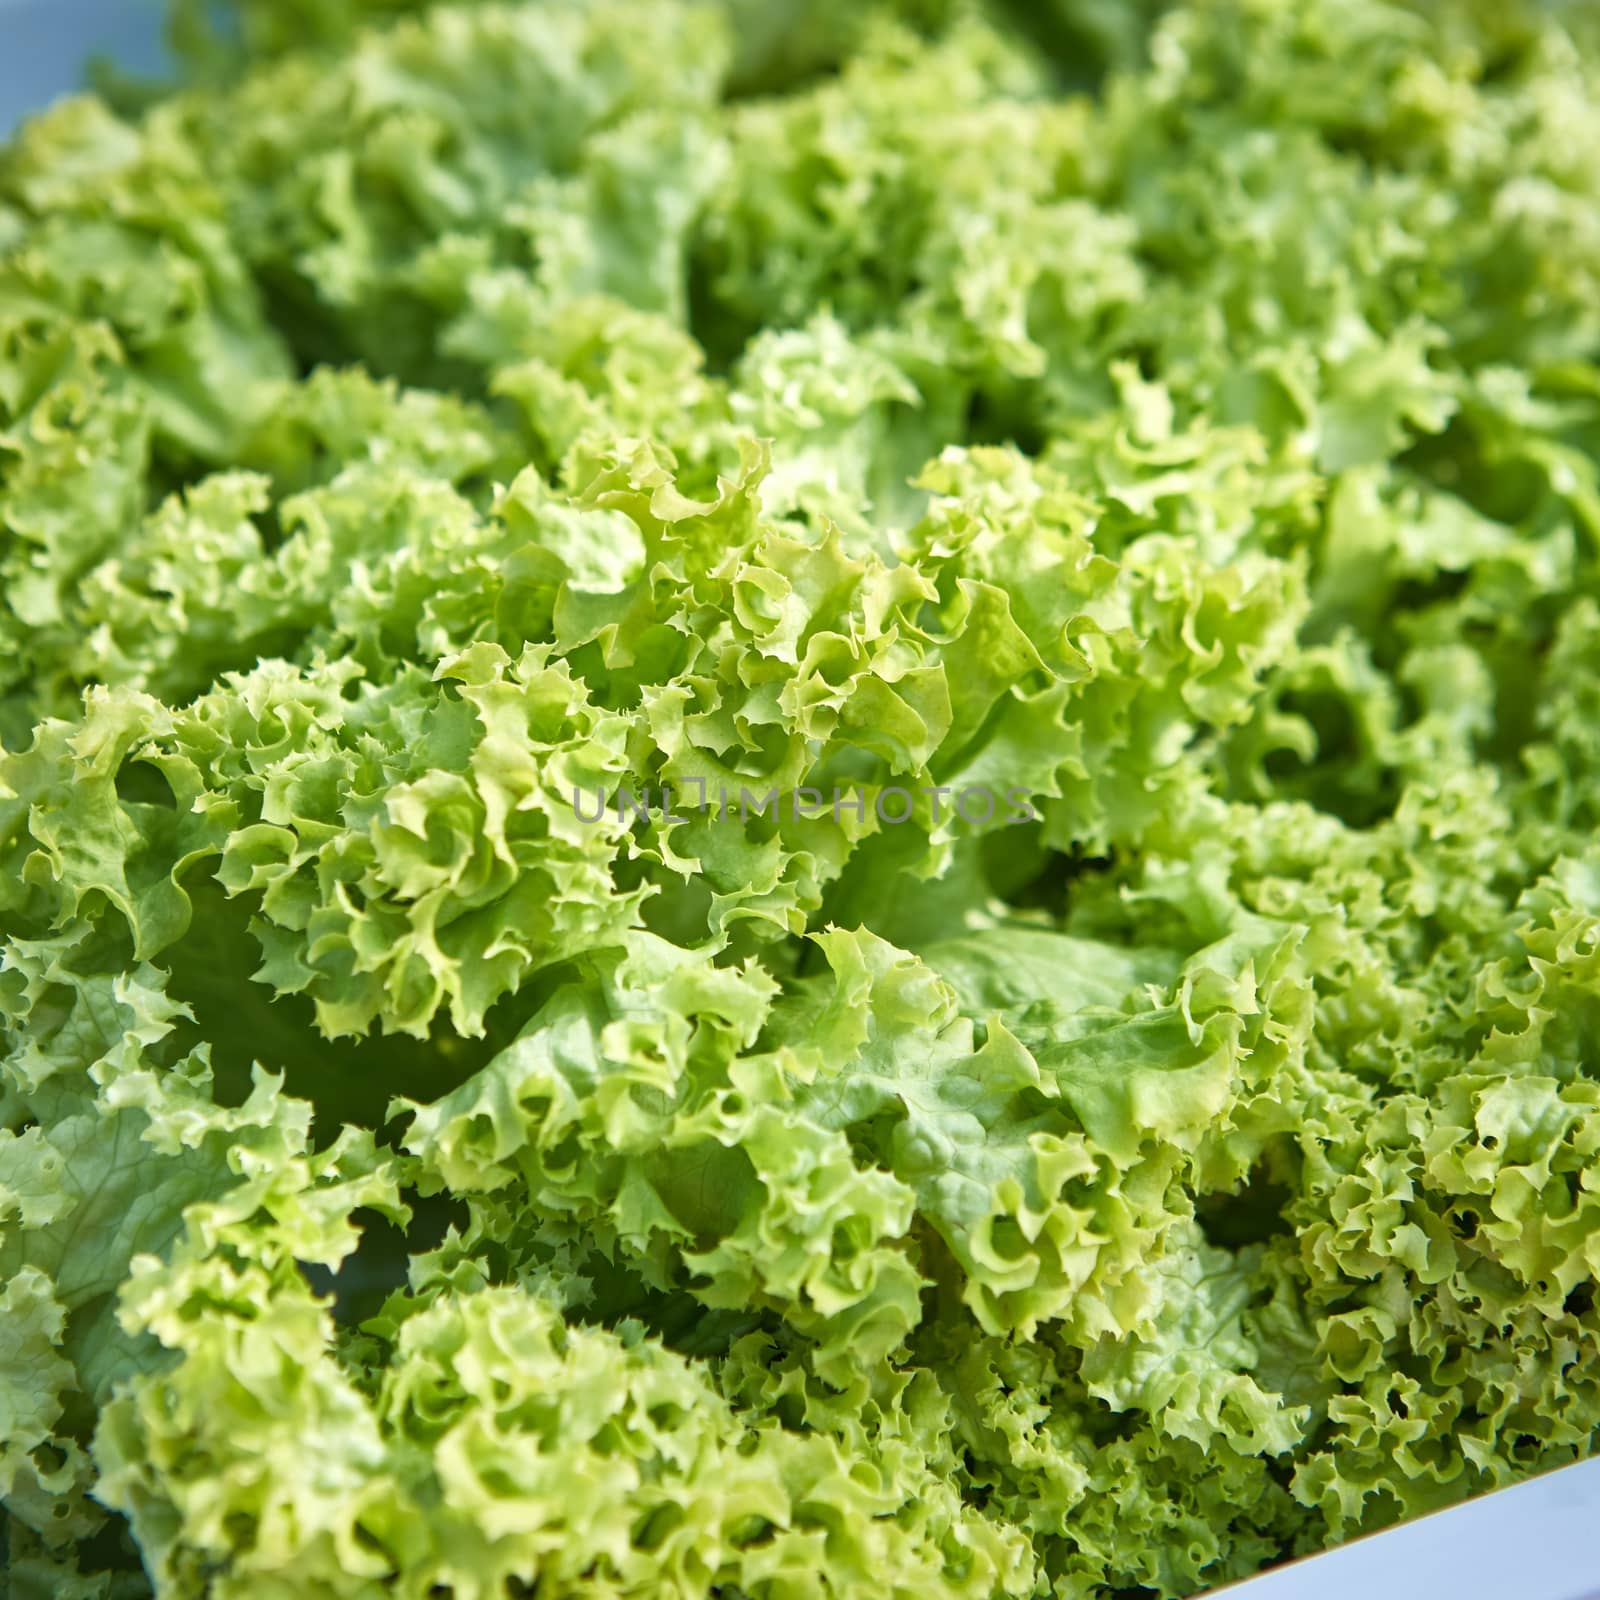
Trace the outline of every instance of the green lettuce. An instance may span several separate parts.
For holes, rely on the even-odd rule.
[[[79,95],[26,122],[0,154],[0,1537],[10,1590],[27,1600],[422,1596],[1175,1600],[1591,1453],[1600,1424],[1600,223],[1600,34],[1581,5],[1332,0],[1012,1],[241,0],[173,8],[185,76],[137,108]]]

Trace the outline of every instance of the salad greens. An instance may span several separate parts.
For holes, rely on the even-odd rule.
[[[21,1600],[582,1597],[892,1600],[1180,1597],[1590,1452],[1600,1411],[1600,22],[1560,0],[793,0],[237,1],[228,20],[195,0],[175,13],[187,80],[62,100],[0,152],[0,1495],[7,1583]],[[632,810],[628,794],[742,795],[777,802]],[[1029,806],[974,819],[941,795],[1016,790]]]

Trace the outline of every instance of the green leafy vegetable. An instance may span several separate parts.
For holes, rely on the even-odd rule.
[[[186,78],[136,111],[77,96],[40,113],[0,153],[0,1528],[11,1593],[85,1600],[305,1597],[1173,1600],[1591,1452],[1600,1415],[1600,279],[1600,33],[1584,6],[1468,0],[1056,0],[720,0],[242,0],[174,8]]]

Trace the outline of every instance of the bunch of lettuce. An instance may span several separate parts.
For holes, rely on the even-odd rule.
[[[1200,0],[1134,3],[241,0],[228,26],[182,7],[187,87],[62,101],[0,153],[0,1480],[6,1581],[18,1599],[1030,1600],[1184,1595],[1590,1452],[1600,1407],[1600,25],[1582,0]],[[909,822],[863,807],[579,816],[574,795],[697,791],[911,791]],[[1022,788],[1038,817],[972,824],[930,790]]]

